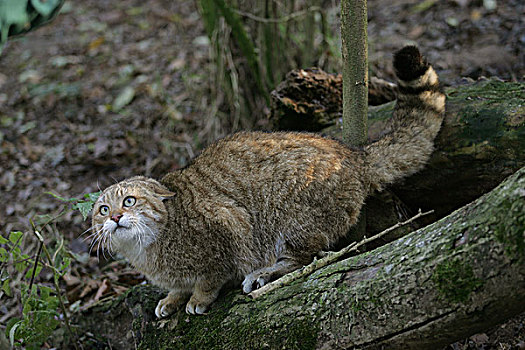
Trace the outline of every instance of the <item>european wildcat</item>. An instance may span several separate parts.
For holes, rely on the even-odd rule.
[[[432,152],[434,139],[440,128],[444,112],[445,96],[439,91],[437,75],[421,56],[416,47],[408,46],[395,53],[394,64],[399,81],[399,95],[394,114],[393,132],[362,149],[352,149],[337,141],[306,133],[282,133],[242,132],[227,137],[209,146],[186,168],[166,175],[160,182],[144,177],[133,177],[107,188],[95,204],[93,215],[94,237],[108,248],[116,250],[125,256],[154,283],[169,290],[168,296],[159,302],[155,312],[158,317],[166,316],[188,300],[185,311],[191,314],[202,314],[215,299],[226,281],[244,278],[242,286],[245,293],[312,261],[312,257],[344,236],[355,222],[367,195],[422,168]]]

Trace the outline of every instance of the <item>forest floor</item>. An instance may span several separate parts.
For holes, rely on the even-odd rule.
[[[68,4],[53,23],[9,42],[0,56],[0,192],[0,230],[4,236],[13,231],[26,232],[23,243],[28,254],[35,254],[36,244],[30,233],[29,220],[40,215],[57,215],[64,204],[45,192],[51,192],[67,198],[96,191],[124,178],[139,174],[158,178],[167,172],[185,165],[191,157],[221,134],[210,130],[214,116],[210,107],[214,102],[209,41],[194,1],[150,0],[146,5],[140,0],[106,1],[87,0]],[[379,77],[392,80],[391,54],[409,41],[416,42],[437,70],[445,84],[453,85],[463,77],[497,76],[502,79],[523,81],[525,74],[525,32],[523,24],[524,7],[520,0],[494,1],[466,0],[429,1],[401,0],[369,0],[369,30],[371,71]],[[70,212],[56,220],[54,230],[66,238],[70,250],[79,256],[67,278],[68,300],[83,308],[102,298],[111,296],[144,279],[121,261],[111,262],[97,257],[80,235],[91,226],[77,213]],[[451,349],[498,349],[525,348],[524,316],[490,331],[451,345]],[[4,327],[7,320],[20,312],[20,300],[3,295],[0,304],[0,326]],[[337,7],[338,2],[324,1]],[[44,282],[50,275],[42,274]]]

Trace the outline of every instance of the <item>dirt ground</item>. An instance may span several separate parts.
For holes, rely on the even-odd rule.
[[[63,204],[44,192],[50,191],[65,197],[78,197],[133,175],[160,177],[168,171],[185,165],[192,156],[219,135],[210,131],[214,121],[211,70],[209,43],[195,1],[152,0],[146,3],[137,0],[107,1],[88,0],[68,4],[53,23],[27,35],[10,41],[0,56],[0,192],[0,228],[3,235],[15,230],[30,232],[29,219],[42,214],[55,215]],[[426,1],[404,0],[369,0],[369,18],[370,64],[373,75],[392,80],[391,53],[408,42],[417,43],[437,70],[445,84],[453,85],[463,77],[497,76],[502,79],[523,81],[525,74],[525,32],[523,22],[525,7],[521,0],[494,1],[468,0]],[[89,244],[78,236],[90,226],[77,214],[67,214],[58,221],[57,230],[67,238],[71,250],[85,258],[83,263],[77,262],[70,276],[69,297],[89,303],[105,281],[112,281],[114,287],[101,294],[110,295],[141,281],[140,277],[118,263],[99,262],[94,254],[88,254]],[[491,331],[451,345],[451,349],[498,349],[525,348],[524,316]],[[0,326],[19,311],[18,301],[11,299],[0,302]],[[24,241],[29,252],[35,246],[29,236]],[[325,2],[336,9],[339,2]]]

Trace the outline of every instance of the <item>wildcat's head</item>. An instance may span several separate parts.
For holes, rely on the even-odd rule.
[[[93,208],[92,222],[93,236],[93,244],[98,243],[110,251],[115,250],[119,252],[130,259],[134,259],[141,254],[143,249],[154,241],[159,230],[165,225],[167,218],[167,210],[162,200],[176,195],[154,179],[138,176],[120,182],[105,189],[96,202]]]

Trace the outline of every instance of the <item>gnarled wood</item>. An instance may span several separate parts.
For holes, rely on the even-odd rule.
[[[342,76],[338,74],[330,74],[319,68],[309,68],[290,71],[286,76],[285,80],[278,85],[276,89],[271,92],[272,102],[271,116],[270,117],[272,128],[276,130],[295,130],[318,131],[325,127],[335,124],[337,119],[342,117]],[[395,100],[397,85],[372,76],[368,84],[368,99],[369,105],[379,105]]]

